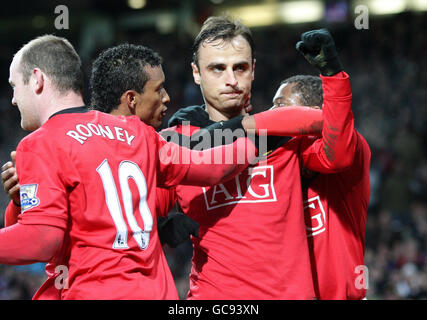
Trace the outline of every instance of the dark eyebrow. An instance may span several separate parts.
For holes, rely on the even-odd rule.
[[[235,63],[234,66],[237,66],[250,65],[250,62],[246,61],[240,61],[242,62]]]
[[[158,82],[157,88],[163,87],[165,83],[165,80],[161,81],[159,84]]]
[[[217,67],[224,66],[225,66],[225,64],[220,62],[213,62],[209,64],[208,64],[207,68]],[[233,64],[233,67],[245,65],[250,65],[250,62],[245,60],[241,61],[240,61]]]
[[[15,85],[11,80],[7,81],[9,82],[10,86],[14,87]]]
[[[217,62],[213,62],[209,64],[208,64],[207,68],[210,69],[214,67],[224,67],[225,65],[225,64]]]

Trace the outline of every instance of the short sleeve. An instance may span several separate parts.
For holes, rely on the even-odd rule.
[[[61,169],[68,165],[63,157],[59,163],[58,155],[52,153],[52,147],[45,142],[35,141],[33,145],[30,140],[25,139],[18,145],[16,156],[16,166],[20,188],[21,213],[18,222],[24,224],[31,224],[48,225],[63,228],[67,228],[68,215],[67,188],[60,174]]]
[[[190,164],[190,158],[189,154],[190,150],[185,148],[181,148],[179,145],[172,142],[168,143],[161,135],[156,133],[157,137],[157,151],[159,156],[158,159],[158,167],[157,182],[160,187],[169,187],[178,185],[185,176],[189,168]]]

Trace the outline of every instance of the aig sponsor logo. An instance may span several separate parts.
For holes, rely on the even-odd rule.
[[[272,202],[277,201],[276,194],[274,187],[274,171],[273,166],[257,166],[244,171],[233,179],[223,184],[219,184],[209,188],[202,187],[207,210],[212,210],[221,207],[234,204],[238,202],[243,203]]]
[[[325,211],[320,200],[319,196],[311,198],[304,202],[304,209],[306,228],[307,232],[307,236],[314,236],[320,234],[326,230],[326,222]]]

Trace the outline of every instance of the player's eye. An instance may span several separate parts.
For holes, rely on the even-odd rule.
[[[214,72],[219,73],[225,70],[226,69],[222,66],[215,66],[211,67],[211,70]]]
[[[278,100],[274,102],[274,107],[278,108],[286,106],[287,105],[280,100]]]
[[[242,72],[247,70],[248,68],[248,66],[244,64],[240,65],[237,65],[234,69],[237,71],[242,71]]]

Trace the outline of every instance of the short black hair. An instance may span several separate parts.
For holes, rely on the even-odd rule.
[[[250,45],[252,56],[252,60],[256,59],[255,58],[255,46],[252,34],[249,28],[247,27],[238,20],[234,20],[228,16],[225,15],[221,16],[212,16],[207,19],[204,23],[199,33],[196,37],[193,44],[192,48],[193,52],[193,61],[199,68],[198,61],[198,52],[201,45],[204,41],[211,42],[219,39],[226,40],[230,40],[240,35],[244,37]]]
[[[292,83],[296,85],[292,88],[292,92],[297,92],[301,94],[300,98],[303,105],[308,106],[319,106],[321,109],[323,102],[323,97],[322,82],[321,78],[317,76],[307,75],[298,75],[287,78],[280,83],[282,85],[286,83]]]
[[[67,39],[53,35],[44,35],[34,39],[22,47],[19,52],[21,53],[20,70],[23,76],[24,85],[28,83],[33,69],[37,67],[50,77],[52,83],[59,92],[64,94],[68,91],[73,91],[82,95],[84,84],[84,75],[81,60],[74,48]]]
[[[122,44],[103,51],[96,59],[93,63],[90,80],[91,98],[91,108],[102,112],[109,113],[120,105],[120,99],[123,93],[129,90],[134,90],[139,93],[142,93],[145,85],[150,78],[144,68],[147,66],[156,67],[161,67],[163,60],[159,54],[150,48],[140,45],[126,44]]]

